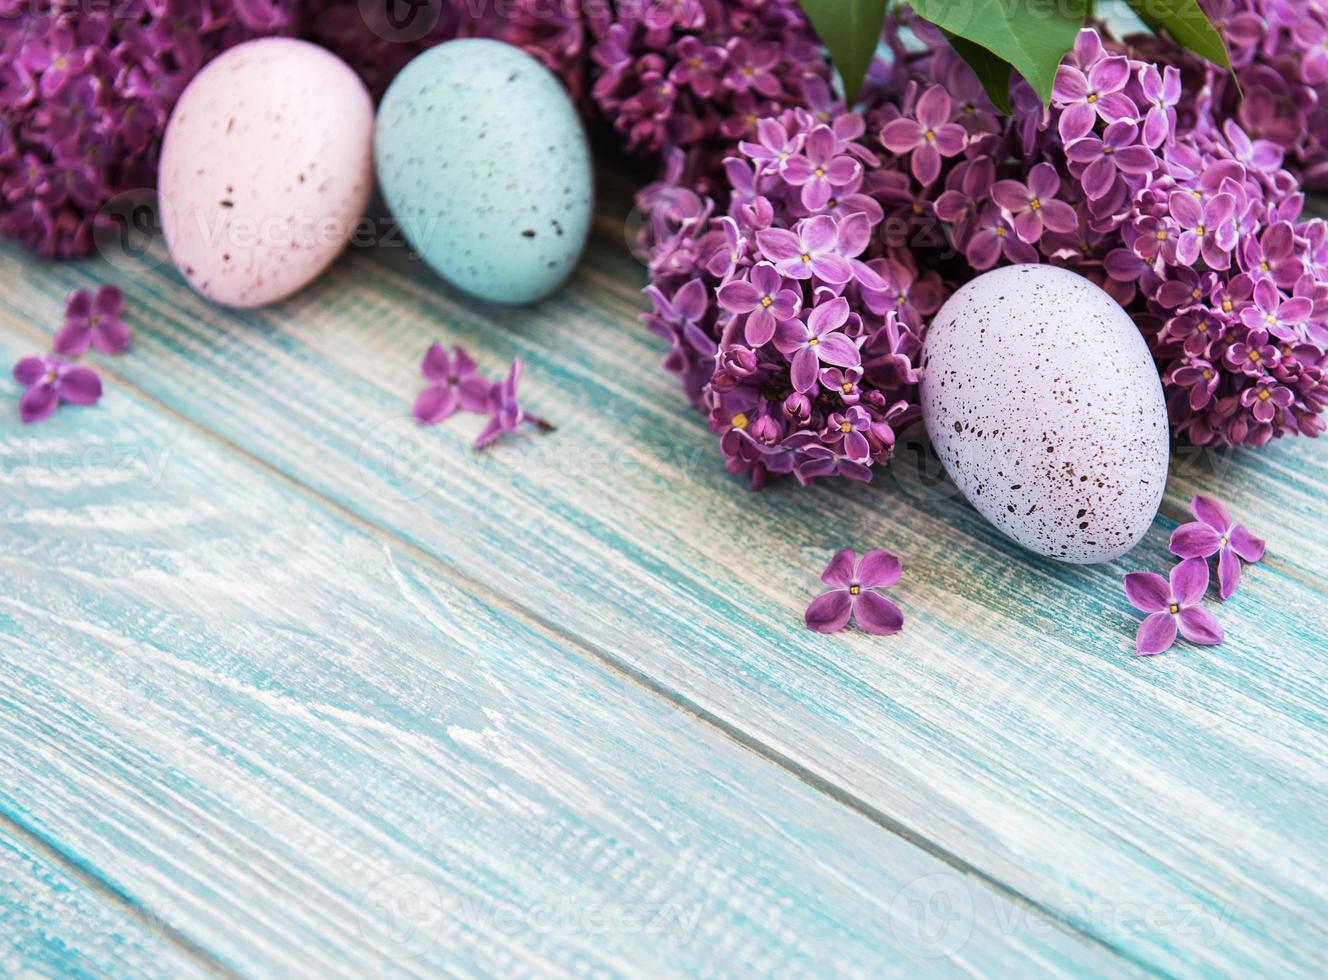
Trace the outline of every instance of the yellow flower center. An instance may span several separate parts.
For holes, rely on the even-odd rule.
[[[1203,376],[1205,380],[1211,380],[1214,376],[1214,372],[1210,369],[1205,368],[1203,371]]]
[[[1203,292],[1197,287],[1192,290],[1192,298],[1197,299],[1201,298]]]
[[[1036,211],[1040,209],[1042,205],[1040,199],[1035,197],[1030,199],[1029,204],[1029,209]]]
[[[841,390],[844,394],[848,394],[852,392],[853,388],[853,383],[846,381],[841,384]]]
[[[741,429],[745,429],[749,423],[748,417],[744,413],[740,413],[732,417],[731,423],[734,428]]]
[[[925,139],[929,142],[934,142],[936,137],[934,130],[927,130],[925,134]]]
[[[1196,237],[1202,237],[1206,234],[1206,229],[1204,225],[1200,225],[1195,228]]]
[[[850,595],[857,597],[861,591],[860,585],[854,584],[850,586],[849,591]]]
[[[1270,397],[1270,393],[1267,388],[1263,388],[1258,391],[1257,396],[1260,400],[1266,400]],[[1225,539],[1223,539],[1223,543],[1225,544]]]
[[[769,296],[765,296],[761,298],[761,305],[766,308],[770,307],[773,303],[773,299]]]
[[[1178,604],[1173,602],[1169,605],[1169,610],[1172,615],[1178,614],[1180,608]]]
[[[809,253],[804,252],[801,256],[802,263],[810,263],[811,257]]]
[[[1259,351],[1255,350],[1251,350],[1248,355],[1248,359],[1253,362],[1259,362],[1261,358]]]
[[[1260,270],[1267,273],[1270,269],[1269,263],[1265,260],[1259,262],[1259,266]]]
[[[1275,315],[1270,313],[1265,315],[1265,323],[1268,325],[1275,325],[1277,322]]]
[[[1099,97],[1096,92],[1091,92],[1087,97],[1086,101],[1090,104],[1096,103]]]
[[[813,337],[808,340],[808,347],[816,347],[819,343],[819,338]]]
[[[818,167],[814,171],[814,176],[819,177],[823,177],[825,174],[824,168]]]
[[[1159,241],[1165,241],[1169,239],[1169,232],[1165,229],[1159,229],[1156,233],[1156,239]]]
[[[994,229],[995,236],[1002,238],[1006,236],[1006,230],[1003,226],[999,226]]]
[[[839,426],[839,430],[842,433],[847,433],[852,431],[852,427],[851,423],[847,421],[842,421]]]
[[[1233,304],[1230,299],[1223,299],[1221,306],[1224,312],[1231,312],[1233,309]]]

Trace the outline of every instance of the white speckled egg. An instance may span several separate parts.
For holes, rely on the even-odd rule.
[[[1160,505],[1168,471],[1169,433],[1161,382],[1143,337],[1128,314],[1100,287],[1072,272],[1049,265],[1006,266],[983,274],[958,290],[937,313],[925,340],[921,392],[923,416],[931,440],[948,473],[975,508],[1010,538],[1033,551],[1069,562],[1088,563],[1110,560],[1130,550],[1146,532]]]
[[[391,84],[380,105],[375,134],[375,157],[382,194],[408,241],[437,272],[456,286],[482,298],[503,303],[529,303],[552,292],[574,268],[589,230],[593,198],[592,174],[585,134],[574,106],[556,77],[535,59],[516,47],[492,40],[462,39],[436,46],[412,60]]]
[[[160,160],[159,198],[163,231],[173,262],[193,287],[209,299],[229,306],[252,307],[278,301],[306,285],[333,261],[352,235],[373,190],[372,155],[373,103],[362,82],[346,64],[321,47],[289,38],[268,38],[243,43],[215,58],[192,80],[177,103],[166,128]]]

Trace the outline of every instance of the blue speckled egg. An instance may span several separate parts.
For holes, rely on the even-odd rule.
[[[408,241],[439,274],[459,288],[490,301],[519,304],[536,300],[556,289],[574,268],[589,230],[593,201],[592,171],[585,132],[571,100],[555,76],[530,55],[503,42],[464,38],[436,46],[419,55],[400,72],[384,96],[377,115],[374,147],[379,181],[385,199]]]

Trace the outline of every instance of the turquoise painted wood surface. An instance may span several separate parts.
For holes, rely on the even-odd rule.
[[[714,931],[663,952],[640,935],[519,935],[522,962],[494,960],[492,940],[391,963],[395,969],[726,972],[812,972],[838,960],[848,972],[1146,971],[1189,975],[1312,974],[1328,955],[1328,812],[1326,448],[1305,441],[1175,461],[1164,510],[1143,545],[1123,561],[1083,569],[1038,560],[1003,540],[960,500],[908,468],[872,487],[780,487],[753,497],[724,474],[710,436],[657,365],[664,351],[634,323],[642,272],[625,249],[621,215],[608,206],[577,277],[548,303],[515,311],[488,307],[449,291],[406,255],[382,248],[350,254],[309,291],[273,309],[237,315],[208,307],[166,265],[130,281],[103,263],[49,266],[0,250],[5,354],[39,347],[57,320],[67,289],[113,279],[126,289],[137,335],[136,352],[107,364],[108,400],[28,431],[5,417],[5,555],[23,586],[3,614],[5,707],[30,719],[6,737],[33,790],[3,799],[9,816],[144,904],[170,908],[180,933],[235,970],[277,969],[303,943],[306,965],[385,965],[371,950],[392,934],[353,935],[367,881],[397,861],[450,896],[588,894],[608,908],[629,906],[614,859],[584,867],[563,838],[620,841],[624,826],[674,827],[718,865],[676,863],[672,844],[635,837],[631,847],[671,896],[707,896]],[[1220,496],[1269,541],[1269,557],[1220,610],[1229,642],[1145,661],[1129,656],[1136,617],[1119,592],[1123,571],[1166,567],[1165,541],[1197,489]],[[476,419],[420,431],[408,418],[420,354],[432,339],[464,343],[492,373],[515,354],[527,358],[526,401],[560,428],[472,454]],[[906,631],[893,639],[808,635],[799,620],[825,559],[841,546],[890,548],[903,558]],[[515,805],[534,834],[550,824],[547,795],[587,799],[563,813],[554,842],[494,830],[465,807]],[[157,668],[117,683],[134,707],[89,713],[90,687],[129,650]],[[460,860],[421,813],[447,801],[479,858]],[[455,712],[493,754],[481,764],[448,744]],[[87,434],[129,462],[77,463]],[[972,936],[953,950],[939,926],[968,920]],[[433,594],[452,615],[441,655]],[[915,880],[964,885],[921,900]],[[496,697],[515,741],[481,708]],[[457,772],[503,799],[459,792]],[[575,791],[545,770],[579,773]]]
[[[813,975],[828,962],[848,972],[909,976],[921,967],[960,976],[974,965],[1112,974],[1133,968],[1110,950],[872,822],[599,662],[523,612],[495,577],[484,591],[465,588],[445,566],[323,502],[129,390],[113,389],[97,411],[60,413],[47,427],[5,430],[0,445],[6,488],[0,508],[0,711],[0,835],[49,846],[148,913],[204,968],[266,974],[644,974]],[[11,956],[49,960],[30,935],[44,928],[39,920],[0,938]],[[50,943],[89,943],[74,912]],[[0,355],[12,359],[20,348],[0,326]]]

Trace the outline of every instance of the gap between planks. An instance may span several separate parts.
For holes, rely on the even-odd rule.
[[[92,871],[46,838],[4,812],[0,812],[0,828],[17,843],[65,871],[111,909],[129,918],[160,937],[177,951],[211,974],[231,980],[240,980],[241,976],[189,936],[150,912],[145,906],[118,888],[97,872]]]
[[[1151,975],[1165,976],[1161,970],[1105,938],[1066,919],[1053,908],[1022,893],[1018,889],[958,856],[868,801],[785,754],[735,724],[606,650],[503,594],[493,593],[470,574],[335,500],[202,423],[168,405],[121,374],[111,364],[99,364],[100,372],[157,410],[288,487],[306,499],[338,515],[382,543],[402,550],[465,592],[487,595],[494,606],[512,614],[533,630],[541,631],[675,709],[688,715],[766,761],[781,768],[833,802],[854,811],[892,835],[1006,897],[1020,907],[1106,953]],[[90,873],[64,856],[58,847],[17,824],[24,835],[41,844],[47,857],[83,877]],[[177,933],[184,953],[202,955],[204,965],[230,976],[236,975],[186,936]],[[144,917],[146,913],[108,882],[102,881],[99,890]],[[20,331],[44,342],[47,335],[26,323],[18,323]],[[11,822],[0,813],[0,821]]]

